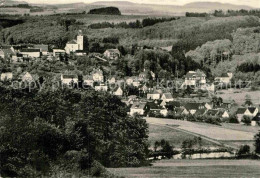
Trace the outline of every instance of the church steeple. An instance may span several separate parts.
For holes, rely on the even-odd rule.
[[[82,30],[80,30],[78,31],[77,42],[79,50],[83,50],[83,44],[84,42]]]

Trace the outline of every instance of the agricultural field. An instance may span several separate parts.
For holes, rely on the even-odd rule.
[[[170,142],[170,144],[176,148],[181,148],[182,142],[185,140],[189,139],[193,140],[195,136],[185,133],[181,131],[176,130],[162,126],[158,125],[149,124],[149,142],[151,147],[153,146],[155,141],[159,141],[163,139],[164,139]],[[217,146],[217,145],[209,141],[203,139],[202,142],[203,147],[213,147]]]
[[[116,175],[126,177],[168,177],[260,177],[260,172],[259,168],[260,164],[260,161],[256,160],[226,160],[219,160],[163,160],[155,162],[151,167],[129,168],[112,168],[107,170]]]
[[[253,145],[254,135],[255,135],[257,131],[256,130],[258,129],[252,129],[250,132],[250,129],[246,130],[245,128],[241,126],[236,129],[236,130],[231,128],[236,126],[229,126],[227,125],[223,127],[209,124],[194,123],[192,122],[184,121],[169,119],[147,118],[146,119],[146,120],[150,125],[155,124],[166,128],[161,130],[162,131],[161,135],[166,135],[170,133],[168,129],[173,130],[174,132],[175,129],[194,136],[200,136],[204,139],[211,142],[216,144],[229,146],[233,148],[239,148],[241,145],[248,144],[252,147],[250,148],[253,149]],[[171,137],[171,136],[168,136],[169,141]],[[172,137],[174,137],[173,133]]]

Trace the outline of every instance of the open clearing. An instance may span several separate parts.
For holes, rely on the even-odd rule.
[[[119,168],[107,169],[112,173],[119,176],[130,177],[190,177],[260,177],[260,161],[256,160],[164,160],[160,161],[154,162],[152,167],[130,168]]]
[[[232,99],[233,100],[240,105],[244,104],[246,96],[247,95],[249,95],[251,97],[251,101],[255,104],[260,104],[260,92],[258,91],[250,91],[245,89],[243,90],[234,89],[231,89],[227,90],[221,90],[219,94],[217,94],[217,97],[220,97],[226,100]]]
[[[182,143],[184,140],[191,139],[193,140],[195,136],[191,134],[189,134],[176,130],[166,127],[158,125],[154,125],[150,124],[149,127],[149,141],[152,148],[153,146],[155,141],[159,141],[163,139],[164,139],[170,142],[170,144],[174,146],[176,148],[181,148]],[[203,147],[208,147],[217,146],[217,145],[209,141],[203,139],[202,142]]]

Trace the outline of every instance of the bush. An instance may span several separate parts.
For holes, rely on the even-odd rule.
[[[244,116],[242,120],[243,123],[245,123],[245,125],[250,126],[251,124],[251,119],[252,121],[251,117],[247,116]]]
[[[237,157],[240,157],[244,155],[249,155],[250,153],[250,146],[246,145],[242,145],[238,151],[237,153]]]

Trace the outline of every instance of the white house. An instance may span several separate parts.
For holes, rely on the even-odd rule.
[[[19,78],[24,82],[33,82],[34,80],[33,76],[28,72],[22,72],[24,73],[20,74]]]
[[[61,75],[61,78],[62,84],[69,85],[73,83],[78,83],[78,76],[76,75]]]
[[[115,60],[119,59],[121,55],[120,51],[117,49],[109,49],[104,52],[104,56],[108,59]]]
[[[190,71],[186,74],[185,79],[184,85],[189,86],[193,86],[206,84],[206,76],[202,71],[198,70],[196,71]]]
[[[65,49],[66,53],[69,54],[72,52],[81,51],[82,51],[84,46],[83,47],[84,42],[84,38],[81,29],[78,33],[77,38],[77,40],[72,40],[68,42],[67,43]]]
[[[12,80],[13,76],[14,75],[10,72],[4,72],[6,73],[2,73],[1,76],[1,81]]]
[[[160,99],[160,93],[158,91],[154,90],[154,91],[147,93],[147,99],[158,100]]]
[[[135,115],[133,114],[144,115],[145,111],[145,109],[146,103],[136,102],[135,104],[134,102],[130,109],[130,115],[132,116]]]
[[[30,48],[24,48],[26,49],[21,49],[20,52],[23,56],[23,57],[27,57],[38,58],[40,57],[40,49]]]
[[[246,116],[252,117],[252,118],[256,116],[258,112],[258,108],[254,107],[248,107],[244,114]]]
[[[233,76],[233,74],[231,73],[222,73],[219,77],[218,75],[215,79],[215,82],[225,83],[226,84],[230,83]]]
[[[105,91],[105,93],[108,89],[108,86],[104,84],[100,84],[96,86],[95,87],[95,91]]]

